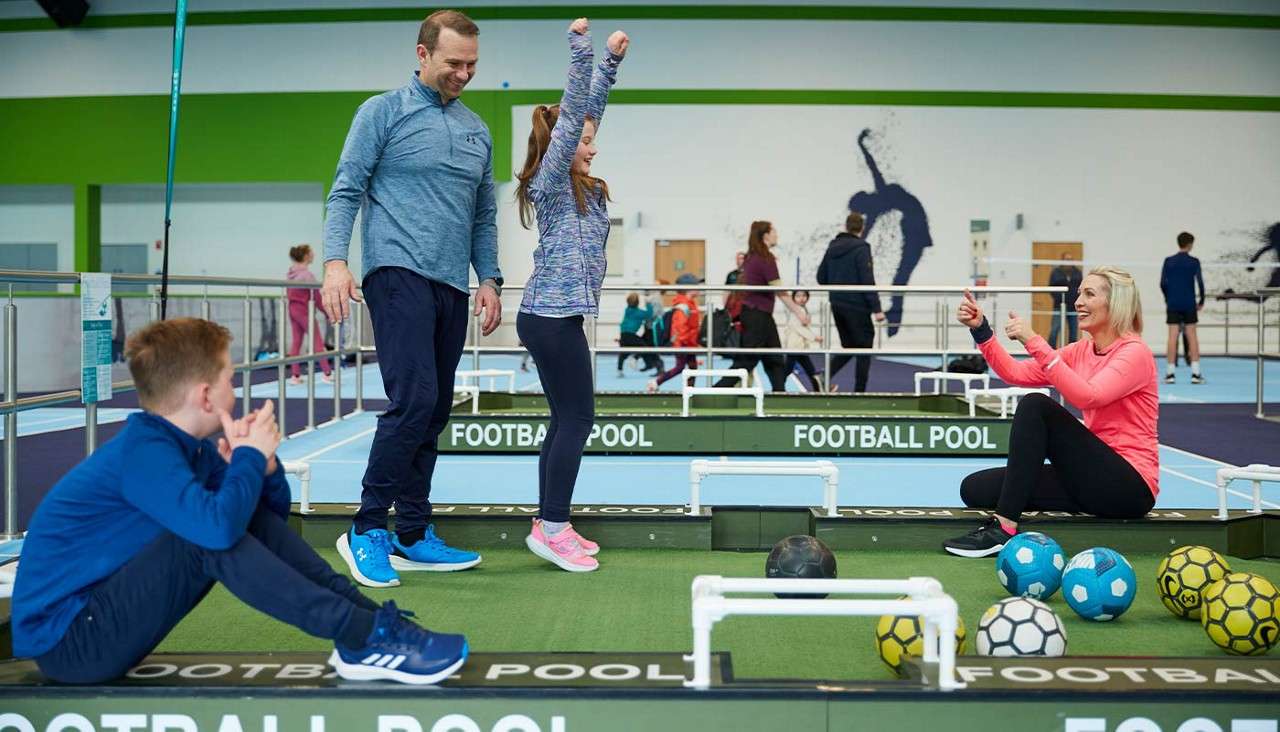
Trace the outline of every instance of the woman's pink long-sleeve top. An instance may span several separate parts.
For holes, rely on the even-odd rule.
[[[1136,469],[1155,497],[1158,493],[1159,463],[1157,426],[1158,416],[1157,371],[1152,351],[1138,335],[1126,334],[1101,353],[1096,352],[1093,341],[1085,338],[1056,351],[1038,334],[1024,344],[1032,359],[1015,360],[993,335],[977,345],[996,375],[1011,385],[1029,387],[1051,386],[1082,411],[1084,425]]]

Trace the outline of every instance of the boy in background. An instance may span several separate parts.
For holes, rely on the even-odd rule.
[[[1200,366],[1198,335],[1197,331],[1198,313],[1204,306],[1205,288],[1200,261],[1190,254],[1194,241],[1194,235],[1183,231],[1177,238],[1179,252],[1166,258],[1163,264],[1160,286],[1166,300],[1168,333],[1165,384],[1172,384],[1176,382],[1175,368],[1177,360],[1177,342],[1180,329],[1185,328],[1187,347],[1187,357],[1192,369],[1191,384],[1204,384]],[[1198,300],[1195,293],[1197,285],[1199,290]]]

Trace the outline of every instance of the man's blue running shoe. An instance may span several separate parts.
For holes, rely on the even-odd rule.
[[[409,619],[414,613],[398,609],[394,603],[389,601],[376,611],[374,628],[365,647],[356,649],[349,649],[336,642],[328,662],[341,678],[352,680],[391,680],[414,685],[437,684],[453,675],[464,663],[468,655],[468,644],[464,636],[432,632],[419,626]]]
[[[391,537],[391,545],[390,564],[392,568],[404,571],[429,571],[444,572],[464,570],[473,567],[481,562],[481,556],[477,553],[450,547],[441,539],[435,535],[434,525],[428,525],[423,539],[409,547],[401,544],[397,536]]]
[[[389,532],[383,529],[372,529],[363,534],[356,533],[353,526],[337,539],[336,546],[338,553],[346,562],[354,579],[364,586],[379,588],[398,586],[400,583],[398,575],[389,562],[388,558],[391,551]]]

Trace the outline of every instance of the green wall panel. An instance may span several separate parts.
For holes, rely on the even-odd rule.
[[[344,139],[357,105],[378,91],[183,95],[175,180],[194,183],[249,182],[331,182]],[[160,183],[164,182],[169,97],[162,95],[0,99],[0,185]],[[1280,112],[1280,97],[1191,95],[861,90],[695,90],[619,89],[610,96],[614,104],[855,105],[1021,108],[1074,108]],[[495,143],[494,171],[499,182],[512,179],[512,106],[557,102],[559,90],[477,90],[467,92],[463,101],[489,124]]]

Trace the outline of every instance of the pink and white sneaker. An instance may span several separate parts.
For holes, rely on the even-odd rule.
[[[587,554],[578,534],[570,526],[552,537],[548,537],[543,530],[541,521],[535,519],[530,533],[526,538],[526,545],[536,555],[567,571],[574,572],[588,572],[596,570],[599,565],[597,560]]]
[[[597,543],[587,539],[577,532],[571,524],[563,530],[573,533],[576,537],[585,554],[594,557],[599,553],[599,546]]]

